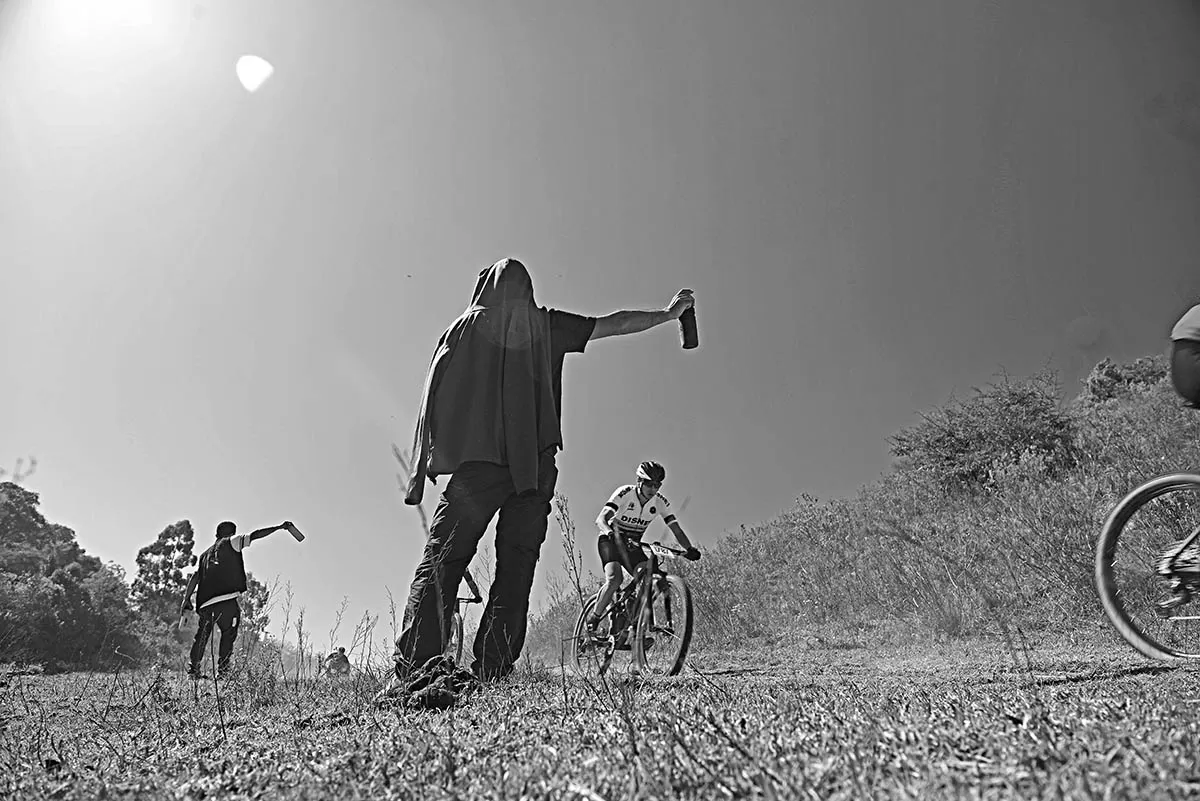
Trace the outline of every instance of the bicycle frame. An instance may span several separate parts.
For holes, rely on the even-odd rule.
[[[576,669],[587,674],[586,661],[604,675],[616,652],[627,650],[631,652],[631,667],[635,673],[647,670],[653,674],[676,675],[682,666],[691,637],[693,615],[690,595],[683,577],[666,572],[660,557],[684,555],[688,552],[653,542],[641,543],[647,549],[646,558],[631,574],[630,579],[618,587],[606,609],[596,615],[596,606],[604,589],[585,602],[576,623],[572,640],[572,659]],[[601,635],[588,624],[593,615],[608,622],[606,634]],[[652,647],[655,653],[669,656],[666,665],[651,664],[646,657]],[[663,637],[672,644],[664,651],[662,645],[654,646]],[[676,596],[681,604],[677,613],[673,610]],[[622,565],[628,571],[627,559],[621,558]],[[661,610],[656,611],[660,596],[663,602]],[[665,620],[655,620],[662,614]]]
[[[1175,563],[1182,554],[1190,548],[1200,535],[1200,526],[1197,527],[1169,553],[1165,554],[1158,569],[1159,575],[1173,575],[1175,572]]]
[[[612,625],[616,623],[616,614],[618,610],[625,613],[626,619],[621,630],[626,632],[628,637],[632,637],[643,609],[649,606],[651,616],[654,608],[650,604],[650,594],[654,577],[667,575],[659,558],[660,551],[676,555],[681,555],[687,552],[657,543],[643,543],[648,552],[646,561],[642,563],[629,581],[618,589],[604,615],[610,618]],[[615,636],[619,631],[610,624],[610,636]]]

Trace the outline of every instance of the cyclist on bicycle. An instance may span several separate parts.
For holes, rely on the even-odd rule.
[[[1171,354],[1171,374],[1173,385],[1180,396],[1185,399],[1190,406],[1200,407],[1200,305],[1194,305],[1176,322],[1171,334],[1172,343]]]
[[[1200,408],[1200,304],[1191,307],[1174,325],[1171,333],[1170,372],[1172,383],[1176,391],[1189,407]],[[1180,550],[1185,541],[1170,544],[1159,558],[1158,574],[1168,579],[1170,595],[1156,604],[1160,614],[1167,615],[1192,600],[1195,587],[1189,587],[1189,581],[1184,579],[1200,574],[1200,553],[1194,543],[1185,553]]]
[[[594,632],[621,584],[623,568],[634,575],[648,559],[640,543],[644,532],[656,516],[667,525],[680,545],[686,549],[685,557],[693,561],[700,559],[700,553],[691,543],[670,508],[669,501],[658,492],[665,480],[665,468],[655,461],[644,461],[637,467],[635,484],[620,485],[612,494],[596,520],[599,530],[598,549],[605,573],[605,581],[592,614],[587,621],[589,631]]]

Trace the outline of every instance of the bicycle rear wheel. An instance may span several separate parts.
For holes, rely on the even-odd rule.
[[[693,628],[693,612],[690,592],[682,577],[674,575],[659,575],[652,578],[649,602],[641,611],[632,648],[634,661],[640,671],[656,675],[676,675],[682,669],[690,644]]]
[[[461,614],[456,611],[452,616],[447,644],[444,654],[453,658],[456,665],[461,665],[463,645],[463,619]]]
[[[594,610],[597,598],[593,597],[587,600],[584,605],[573,631],[570,653],[571,663],[576,673],[585,677],[596,677],[604,674],[610,665],[614,652],[611,637],[599,642],[593,639],[587,627],[587,620]],[[599,626],[607,633],[610,618],[604,617]]]
[[[1200,570],[1193,570],[1200,555],[1200,539],[1175,561],[1176,569],[1171,575],[1160,575],[1158,567],[1165,554],[1191,535],[1200,524],[1200,474],[1173,474],[1156,477],[1133,490],[1118,503],[1104,524],[1097,545],[1095,576],[1097,590],[1108,619],[1119,634],[1135,649],[1151,659],[1200,658]],[[1160,603],[1172,597],[1172,580],[1194,599],[1167,611],[1160,611]]]

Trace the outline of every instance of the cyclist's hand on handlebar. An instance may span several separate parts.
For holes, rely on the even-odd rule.
[[[688,548],[684,555],[687,560],[694,561],[698,561],[701,557],[701,553],[695,546]]]

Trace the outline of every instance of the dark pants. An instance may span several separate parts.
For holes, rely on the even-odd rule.
[[[540,456],[537,490],[516,495],[508,467],[484,462],[470,462],[461,466],[451,477],[435,511],[423,557],[416,570],[404,616],[404,625],[394,652],[399,674],[442,653],[447,640],[458,587],[482,536],[497,510],[495,575],[473,647],[475,673],[487,679],[502,676],[510,672],[523,647],[526,633],[529,597],[540,548],[544,540],[557,477],[554,453],[550,452]]]
[[[1176,390],[1191,406],[1200,406],[1200,341],[1190,340],[1177,340],[1172,343],[1171,362],[1171,379]]]
[[[214,625],[220,629],[220,637],[218,649],[218,671],[223,674],[228,673],[234,643],[237,637],[240,620],[240,608],[236,599],[229,599],[198,610],[198,626],[190,654],[190,674],[199,674],[204,656]]]

